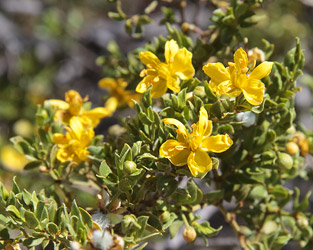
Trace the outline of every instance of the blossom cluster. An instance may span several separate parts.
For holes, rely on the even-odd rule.
[[[195,70],[192,64],[192,53],[185,48],[180,48],[175,40],[166,41],[164,54],[165,62],[161,62],[157,56],[148,51],[139,53],[140,60],[148,67],[142,70],[140,74],[143,79],[136,88],[138,94],[126,89],[128,83],[123,79],[104,78],[99,81],[99,87],[107,89],[110,96],[107,100],[104,107],[99,107],[89,110],[84,109],[84,104],[89,97],[82,98],[79,93],[74,90],[69,90],[65,95],[65,101],[52,99],[45,102],[56,108],[55,120],[63,122],[67,133],[54,133],[53,142],[58,145],[57,159],[62,162],[71,161],[78,163],[88,160],[89,151],[87,149],[94,135],[94,129],[104,117],[111,116],[118,107],[127,105],[133,107],[133,100],[139,100],[142,93],[146,92],[148,88],[152,85],[151,94],[152,98],[161,97],[169,89],[179,93],[181,82],[194,78]],[[201,176],[212,169],[212,161],[207,152],[220,153],[230,148],[233,143],[228,134],[222,135],[211,135],[213,126],[212,122],[208,118],[208,114],[205,108],[200,107],[199,121],[191,126],[192,132],[188,131],[184,124],[173,118],[164,118],[162,123],[177,126],[177,140],[169,139],[160,146],[159,155],[166,158],[175,166],[183,166],[187,164],[192,176]],[[231,97],[236,97],[242,94],[251,105],[258,105],[262,104],[265,86],[260,80],[270,74],[273,63],[265,61],[255,68],[256,60],[249,61],[247,54],[241,47],[234,54],[234,62],[229,62],[227,68],[221,63],[209,63],[203,66],[203,70],[210,78],[209,87],[218,96],[225,95]]]

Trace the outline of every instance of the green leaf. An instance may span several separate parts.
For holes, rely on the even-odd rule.
[[[30,247],[32,247],[37,246],[41,244],[45,238],[38,238],[30,237],[28,238],[23,241],[23,245]]]
[[[31,228],[35,228],[40,224],[38,220],[34,214],[34,213],[31,212],[26,210],[24,214],[25,220],[29,227]]]
[[[42,161],[38,160],[34,161],[32,161],[26,164],[24,168],[24,170],[32,170],[41,166],[42,165]]]
[[[174,213],[170,213],[170,216],[166,223],[162,225],[162,229],[165,230],[172,225],[173,222],[177,219],[177,215]]]
[[[69,214],[77,216],[80,220],[81,218],[81,217],[79,209],[75,200],[73,200],[71,207],[71,213]]]
[[[13,185],[12,190],[14,194],[16,194],[20,193],[20,189],[17,184],[15,180],[16,178],[16,176],[14,176],[13,179]]]
[[[102,161],[99,169],[100,175],[99,177],[104,178],[106,178],[111,172],[112,174],[112,171],[108,165],[105,160],[103,161]]]
[[[30,205],[31,203],[32,198],[31,193],[29,193],[25,188],[22,193],[22,197],[24,202],[26,205]]]
[[[160,192],[164,193],[165,197],[169,196],[176,190],[178,186],[178,182],[172,177],[168,176],[160,176],[157,181],[157,190]]]
[[[142,141],[138,141],[134,143],[132,147],[132,156],[135,157],[140,153],[141,149]]]
[[[148,222],[149,217],[147,216],[141,216],[137,218],[137,220],[138,224],[142,227],[136,232],[136,237],[141,237],[145,230],[146,226]]]
[[[59,232],[59,228],[58,227],[55,223],[51,222],[50,222],[46,225],[46,229],[49,234],[54,235],[58,233]]]
[[[209,193],[205,194],[205,198],[209,204],[216,204],[220,201],[223,200],[224,194],[224,190],[215,190]]]
[[[84,223],[84,224],[88,226],[90,230],[92,227],[92,218],[91,216],[87,211],[80,207],[79,210]]]
[[[207,221],[204,222],[200,224],[198,223],[193,223],[192,225],[197,232],[204,235],[209,236],[213,236],[217,234],[222,228],[222,226],[221,226],[217,229],[215,229],[211,227],[209,222]]]
[[[170,225],[169,230],[171,238],[172,238],[176,235],[179,230],[184,224],[184,222],[180,220],[177,220],[175,221]]]
[[[293,207],[293,210],[296,211],[301,212],[299,211],[304,211],[308,208],[309,204],[309,199],[311,195],[311,191],[308,192],[304,198],[301,203],[299,203],[300,191],[297,187],[295,187],[295,191],[296,191]]]
[[[21,218],[21,215],[17,208],[13,205],[9,205],[6,209],[7,212],[11,212],[15,217],[20,218]]]

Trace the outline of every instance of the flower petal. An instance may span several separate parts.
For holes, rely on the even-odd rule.
[[[139,55],[141,61],[149,68],[155,68],[160,62],[160,61],[157,56],[152,53],[148,51],[144,52],[140,52]]]
[[[173,78],[172,76],[168,76],[167,81],[167,87],[170,89],[174,92],[178,93],[180,91],[180,87],[179,86],[180,82],[178,78]]]
[[[106,109],[111,113],[108,115],[112,115],[114,113],[118,106],[119,102],[119,100],[115,97],[111,97],[106,101],[105,105],[105,109]]]
[[[84,100],[78,92],[74,90],[70,90],[65,93],[65,100],[68,104],[69,102],[69,110],[72,115],[79,115],[81,111],[81,108],[83,104]]]
[[[49,99],[51,100],[47,100],[43,103],[46,105],[46,104],[50,104],[52,107],[56,107],[56,108],[64,110],[68,110],[69,108],[69,104],[66,102],[61,100],[55,99]]]
[[[70,119],[69,124],[71,129],[70,133],[73,139],[80,140],[82,134],[84,130],[84,128],[82,124],[81,119],[75,116],[74,116]]]
[[[171,74],[173,75],[177,75],[180,79],[184,80],[188,80],[190,79],[194,76],[195,72],[194,68],[192,64],[192,53],[190,52],[185,48],[181,49],[176,53],[176,54],[174,58],[171,70]]]
[[[233,143],[233,142],[229,136],[228,134],[224,135],[219,135],[207,137],[207,138],[203,140],[202,146],[202,150],[216,153],[220,153],[225,151],[231,147]]]
[[[193,129],[192,136],[195,140],[197,142],[196,145],[200,145],[202,141],[203,137],[209,136],[211,134],[212,130],[212,121],[208,120],[208,116],[207,112],[204,107],[201,107],[200,110],[199,121],[195,124],[192,125]]]
[[[166,42],[165,47],[165,58],[167,63],[172,63],[173,59],[177,52],[178,52],[179,48],[176,41],[172,39],[171,40]]]
[[[145,93],[148,88],[149,87],[150,87],[152,82],[155,77],[153,76],[149,76],[149,75],[145,77],[144,77],[142,81],[138,84],[136,88],[136,92],[141,93]]]
[[[165,92],[166,94],[167,88],[166,80],[165,80],[161,78],[158,79],[160,80],[153,82],[152,86],[153,85],[151,92],[151,96],[152,98],[156,98],[161,97]]]
[[[216,93],[218,96],[224,94],[230,97],[236,97],[240,95],[241,94],[241,90],[234,85],[232,81],[225,81],[223,82],[222,82],[217,86]]]
[[[242,90],[245,97],[248,102],[253,105],[259,105],[262,103],[263,99],[264,90],[265,86],[264,85],[260,80],[252,79],[248,79],[247,83],[244,84],[244,87],[242,87]]]
[[[112,78],[105,78],[101,79],[98,83],[98,85],[100,88],[107,89],[112,89],[117,87],[117,83],[116,79]]]
[[[237,70],[238,69],[242,69],[247,67],[248,61],[247,55],[245,51],[241,48],[240,48],[238,49],[237,49],[234,55],[234,61],[236,65]]]
[[[203,66],[203,69],[206,75],[207,74],[211,79],[211,81],[217,84],[218,84],[225,81],[230,80],[230,75],[228,71],[223,64],[218,62],[219,63],[208,63],[207,65]]]
[[[212,166],[212,161],[210,157],[207,153],[207,152],[201,150],[197,150],[197,151],[191,153],[188,158],[187,161],[188,166],[191,172],[194,177],[197,177],[199,173],[205,173],[211,170]]]
[[[69,139],[66,135],[59,133],[54,133],[53,136],[52,140],[54,144],[68,144],[70,140]]]
[[[69,150],[65,148],[63,149],[64,148],[60,148],[57,152],[56,157],[60,162],[64,162],[72,160],[73,156],[73,153]]]
[[[185,126],[179,121],[173,118],[166,118],[162,120],[165,123],[163,124],[168,124],[176,126],[178,129],[177,128],[176,132],[182,134],[186,140],[188,137],[188,132]]]
[[[271,73],[271,69],[272,69],[273,62],[269,62],[265,61],[259,65],[253,70],[249,76],[249,79],[257,79],[259,80],[267,76]]]
[[[187,164],[187,159],[190,153],[190,150],[188,149],[186,144],[172,139],[170,139],[161,145],[159,152],[160,156],[163,157],[168,158],[171,162],[173,164],[176,166],[182,166],[186,164]]]

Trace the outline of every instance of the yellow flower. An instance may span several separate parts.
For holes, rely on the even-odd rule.
[[[263,95],[265,87],[263,83],[259,80],[269,75],[271,71],[273,63],[265,61],[259,65],[252,71],[255,65],[255,62],[249,70],[248,65],[248,60],[246,52],[240,47],[234,54],[234,59],[235,63],[229,63],[229,67],[225,68],[222,63],[209,63],[203,67],[204,72],[211,78],[209,85],[212,90],[219,96],[224,94],[230,97],[238,97],[242,92],[248,102],[253,105],[260,105],[263,100]]]
[[[86,111],[83,107],[83,103],[87,101],[89,97],[82,98],[78,92],[74,90],[70,90],[65,93],[65,101],[54,99],[47,100],[45,103],[50,103],[54,107],[58,109],[55,116],[55,120],[61,120],[65,124],[69,124],[72,117],[78,117],[84,125],[90,125],[93,127],[97,126],[101,119],[108,116],[111,116],[114,112],[117,106],[117,100],[108,100],[105,105],[105,107],[98,107],[94,109]]]
[[[121,78],[117,79],[111,78],[104,78],[99,81],[98,86],[104,89],[108,89],[110,97],[108,101],[112,100],[119,104],[117,105],[120,107],[127,105],[130,107],[134,107],[134,102],[131,100],[139,100],[141,96],[142,95],[132,92],[134,91],[129,90],[125,90],[128,84],[126,81]]]
[[[161,156],[169,159],[171,163],[178,167],[187,164],[193,176],[197,177],[199,173],[205,173],[211,170],[212,166],[212,161],[207,152],[221,153],[227,150],[233,143],[232,139],[227,135],[222,135],[210,136],[212,131],[212,121],[208,120],[208,115],[204,107],[201,107],[199,121],[191,126],[193,130],[190,134],[184,125],[178,120],[170,118],[163,119],[163,123],[177,126],[177,140],[171,139],[162,144],[159,151],[160,155]]]
[[[88,127],[84,127],[79,118],[74,116],[70,119],[69,123],[69,127],[66,127],[67,133],[65,134],[57,133],[53,134],[53,142],[58,145],[59,149],[57,152],[57,159],[62,162],[68,161],[72,161],[78,163],[82,161],[88,161],[87,155],[89,155],[89,151],[87,149],[90,144],[93,137],[94,137],[94,133],[93,129],[89,126]]]
[[[171,40],[166,42],[165,47],[165,56],[166,62],[160,62],[157,56],[150,52],[143,52],[139,53],[140,59],[146,66],[148,68],[143,70],[140,74],[141,77],[145,76],[143,80],[137,85],[136,91],[140,93],[144,93],[149,86],[153,85],[151,92],[151,96],[154,98],[162,96],[166,92],[168,88],[175,92],[180,92],[180,80],[188,80],[192,78],[195,71],[192,65],[192,53],[185,48],[179,49],[179,48],[175,40]]]

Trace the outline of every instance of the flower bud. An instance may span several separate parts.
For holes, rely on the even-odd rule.
[[[194,90],[194,92],[193,90],[194,95],[201,97],[205,97],[206,96],[206,92],[205,91],[204,86],[197,86]]]
[[[36,121],[39,126],[43,126],[45,122],[45,121],[48,117],[48,115],[47,111],[43,109],[39,109],[36,114]]]
[[[294,142],[288,142],[286,145],[286,152],[290,155],[295,155],[299,152],[299,148],[297,144]]]
[[[186,22],[184,22],[181,27],[181,29],[183,33],[188,33],[190,29],[190,24]]]
[[[168,211],[164,211],[160,216],[160,218],[161,222],[165,223],[166,222],[170,219],[170,213]]]
[[[293,165],[293,160],[292,158],[289,154],[285,153],[278,153],[278,163],[280,168],[287,170],[291,169]]]
[[[137,164],[133,161],[128,161],[124,162],[124,169],[127,174],[131,174],[135,172],[137,170],[136,165]]]
[[[183,237],[185,241],[191,243],[189,242],[193,242],[196,239],[197,235],[197,234],[194,228],[190,226],[189,226],[187,227],[186,227],[183,233]]]
[[[308,219],[305,217],[300,215],[300,216],[297,217],[296,222],[298,227],[302,229],[308,226],[309,224]]]

